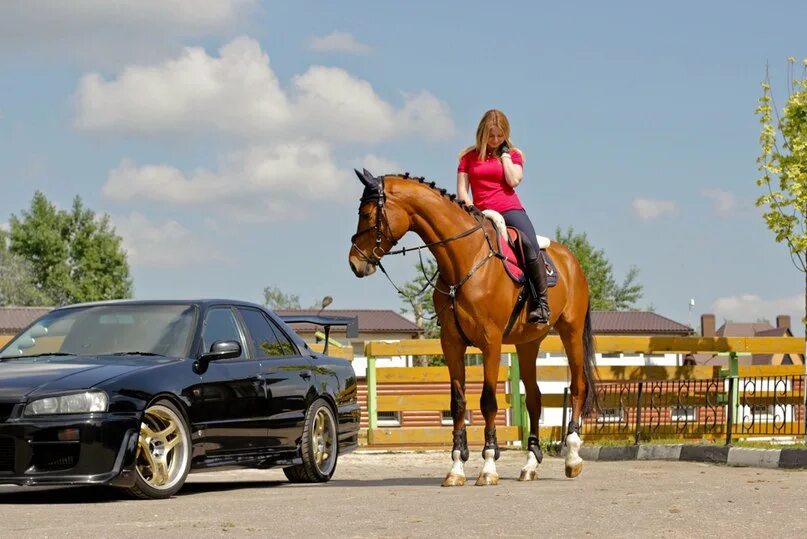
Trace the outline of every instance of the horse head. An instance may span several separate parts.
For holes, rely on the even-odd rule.
[[[351,239],[352,244],[349,255],[349,262],[351,269],[358,278],[373,274],[380,263],[382,257],[392,249],[409,228],[409,218],[405,213],[388,200],[384,176],[375,177],[364,168],[363,171],[354,170],[364,187],[359,207],[359,217],[356,232]]]

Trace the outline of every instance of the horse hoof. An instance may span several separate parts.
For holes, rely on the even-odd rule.
[[[567,478],[576,478],[582,471],[583,463],[581,462],[573,466],[565,466],[565,474]]]
[[[538,479],[538,470],[522,470],[520,476],[518,480],[521,481],[529,481]]]
[[[478,478],[476,482],[476,486],[486,486],[497,485],[499,480],[498,474],[490,473],[481,473]]]
[[[443,487],[464,486],[467,477],[449,473],[444,480],[441,485]]]

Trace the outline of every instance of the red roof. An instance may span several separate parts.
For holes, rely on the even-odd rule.
[[[0,310],[0,334],[11,335],[15,335],[34,321],[51,310],[49,307],[2,307]]]
[[[358,329],[360,333],[423,333],[422,329],[413,322],[392,310],[354,309],[356,310],[326,309],[321,311],[316,309],[292,310],[281,309],[274,311],[279,315],[309,315],[316,314],[354,317],[358,317]],[[300,332],[312,332],[321,329],[311,324],[294,324],[293,328]],[[346,328],[332,327],[332,333],[344,333]]]
[[[592,311],[592,329],[595,334],[671,335],[687,336],[693,333],[692,329],[687,326],[655,313],[646,311]],[[333,310],[327,309],[321,312],[325,315],[330,314],[341,316],[358,316],[359,331],[363,333],[404,332],[421,332],[417,325],[403,316],[391,310]],[[276,311],[279,315],[288,314],[315,314],[320,311],[315,310],[280,310]],[[302,332],[310,332],[315,330],[314,325],[298,324],[294,328]],[[332,331],[336,332],[341,330],[335,327]]]
[[[732,322],[728,321],[716,331],[716,336],[735,337],[752,337],[758,335],[760,331],[765,331],[775,329],[769,322],[742,323]]]
[[[721,337],[793,337],[792,333],[788,327],[773,327],[769,322],[740,323],[728,321],[716,331],[716,336]],[[754,354],[752,355],[739,355],[738,360],[738,365],[771,365],[773,361],[773,354]],[[728,356],[708,353],[700,353],[693,356],[697,364],[728,366]],[[791,355],[791,362],[795,357],[798,363],[803,363],[802,355]]]
[[[592,330],[594,334],[629,334],[652,335],[673,335],[684,336],[693,334],[693,329],[656,313],[647,311],[592,311]]]

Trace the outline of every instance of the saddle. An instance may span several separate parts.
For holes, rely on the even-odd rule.
[[[492,221],[497,231],[496,238],[496,249],[499,256],[509,277],[518,284],[523,284],[526,279],[524,271],[524,255],[522,246],[523,232],[513,227],[504,226],[504,219],[496,212],[486,210],[482,213]],[[546,267],[547,279],[547,286],[552,287],[557,284],[558,274],[554,263],[545,249],[552,243],[547,237],[537,236],[539,248],[539,256]]]

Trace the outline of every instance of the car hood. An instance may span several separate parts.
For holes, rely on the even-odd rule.
[[[112,378],[168,363],[173,363],[180,360],[176,358],[134,356],[61,357],[57,356],[14,360],[0,362],[0,398],[5,400],[16,399],[23,400],[29,395],[36,393],[90,388]]]

